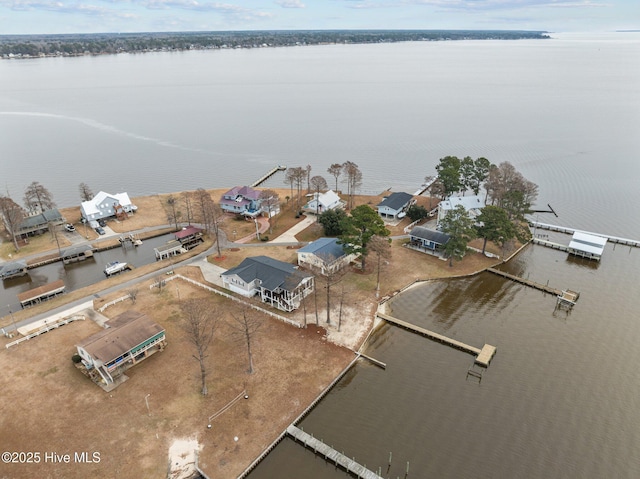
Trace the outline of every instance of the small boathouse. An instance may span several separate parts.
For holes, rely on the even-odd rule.
[[[45,301],[60,294],[64,293],[65,287],[63,280],[58,280],[19,294],[18,295],[18,300],[23,308]]]
[[[583,232],[576,231],[574,232],[570,243],[568,247],[568,252],[571,254],[582,257],[599,261],[601,257],[607,242],[607,238]]]

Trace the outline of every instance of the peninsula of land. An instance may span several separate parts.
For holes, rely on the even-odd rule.
[[[11,59],[62,56],[77,56],[128,53],[161,52],[193,50],[276,47],[329,44],[357,44],[417,41],[488,40],[549,39],[547,32],[541,31],[507,30],[295,30],[283,31],[178,32],[118,33],[26,35],[0,35],[0,58]]]

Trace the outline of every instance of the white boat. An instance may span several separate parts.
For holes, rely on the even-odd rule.
[[[127,269],[129,269],[129,267],[128,263],[124,262],[115,261],[107,264],[104,270],[105,275],[108,276],[118,273]]]

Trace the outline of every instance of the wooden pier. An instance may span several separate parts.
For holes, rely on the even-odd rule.
[[[562,291],[558,289],[550,287],[551,286],[541,284],[531,280],[527,279],[514,275],[492,268],[488,268],[485,270],[492,273],[522,284],[556,296],[562,295]]]
[[[433,179],[427,182],[422,184],[418,190],[412,195],[414,196],[419,196],[421,195],[428,190],[431,185],[437,181],[438,177],[434,177]]]
[[[475,363],[487,368],[496,351],[496,347],[485,344],[482,349],[471,346],[467,344],[417,326],[385,314],[377,312],[377,316],[386,321],[422,335],[468,353],[472,354],[476,356]]]
[[[279,171],[285,171],[287,167],[281,165],[277,165],[277,166],[273,168],[249,186],[253,187],[257,187]]]
[[[361,465],[354,460],[346,456],[300,429],[294,425],[290,425],[286,431],[293,439],[299,441],[317,454],[321,454],[327,460],[331,461],[358,478],[365,479],[384,479],[383,477]]]
[[[568,234],[572,234],[576,232],[603,237],[613,243],[626,245],[634,247],[640,247],[640,241],[608,235],[606,234],[590,232],[561,226],[542,223],[534,221],[530,221],[529,224],[533,227],[551,231],[555,231]]]

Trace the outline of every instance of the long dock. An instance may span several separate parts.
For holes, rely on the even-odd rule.
[[[431,331],[382,313],[378,312],[377,316],[386,321],[422,335],[468,353],[472,354],[476,356],[475,362],[487,368],[496,351],[496,347],[486,344],[481,349]]]
[[[605,234],[585,231],[572,228],[538,222],[534,221],[530,221],[529,224],[535,228],[539,228],[544,230],[555,231],[568,234],[572,234],[576,232],[607,238],[609,242],[636,247],[640,247],[640,241],[636,240],[618,237]]]
[[[257,187],[269,178],[279,171],[285,171],[287,167],[281,165],[277,165],[277,166],[273,168],[249,186],[253,187]]]
[[[294,425],[290,425],[286,431],[291,437],[302,443],[317,454],[321,454],[326,459],[333,462],[358,478],[367,479],[384,479],[383,477],[361,465],[354,460],[346,456],[300,429]]]
[[[492,268],[488,268],[485,270],[492,273],[522,284],[539,290],[548,293],[558,296],[558,295],[562,295],[562,291],[558,289],[527,279],[514,275]]]

